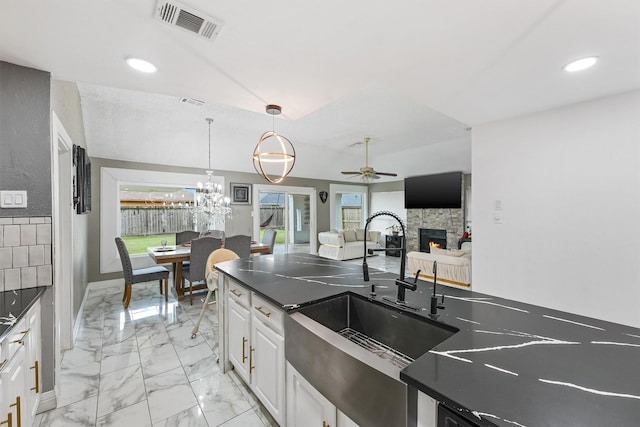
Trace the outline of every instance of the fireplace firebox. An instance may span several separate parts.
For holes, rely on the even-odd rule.
[[[432,246],[439,248],[446,249],[447,245],[447,231],[443,229],[431,229],[419,228],[419,248],[421,252],[429,253]]]

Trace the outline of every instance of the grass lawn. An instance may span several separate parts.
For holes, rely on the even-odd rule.
[[[135,236],[124,236],[122,237],[126,244],[129,254],[133,254],[146,253],[147,247],[154,246],[161,246],[161,240],[167,240],[167,246],[175,245],[175,233],[168,233],[166,234],[145,235]]]

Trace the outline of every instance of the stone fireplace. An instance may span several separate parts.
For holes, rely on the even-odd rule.
[[[448,248],[447,247],[447,231],[443,229],[435,229],[419,228],[419,249],[421,252],[425,252],[429,253],[432,246],[444,249]]]
[[[441,230],[438,239],[442,240],[441,247],[457,249],[457,242],[464,232],[464,213],[463,209],[409,209],[407,212],[407,230],[406,243],[408,251],[417,251],[430,252],[423,247],[420,241],[422,230]]]

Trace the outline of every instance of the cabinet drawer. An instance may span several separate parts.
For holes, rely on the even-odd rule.
[[[30,332],[27,327],[26,319],[23,319],[16,323],[9,333],[4,339],[1,344],[0,355],[0,365],[11,360],[17,351],[23,346],[27,339]]]
[[[254,292],[252,295],[252,310],[257,318],[281,334],[283,333],[283,311]]]
[[[241,305],[248,308],[250,307],[250,291],[245,288],[234,281],[230,280],[229,285],[229,296]]]

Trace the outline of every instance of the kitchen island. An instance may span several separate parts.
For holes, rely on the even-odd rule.
[[[400,377],[411,390],[419,390],[480,425],[518,426],[569,426],[635,425],[640,417],[640,330],[634,328],[464,290],[438,286],[438,295],[444,293],[446,310],[440,310],[437,321],[459,330],[455,334],[418,358],[401,371]],[[396,296],[395,275],[375,270],[370,271],[371,282],[363,283],[361,266],[303,254],[290,254],[255,257],[221,263],[217,267],[226,277],[242,284],[265,300],[287,312],[294,312],[301,307],[347,292],[369,296],[370,284],[376,284],[376,299]],[[431,283],[419,281],[417,290],[406,294],[407,302],[421,307],[420,315],[427,316],[432,287]]]

